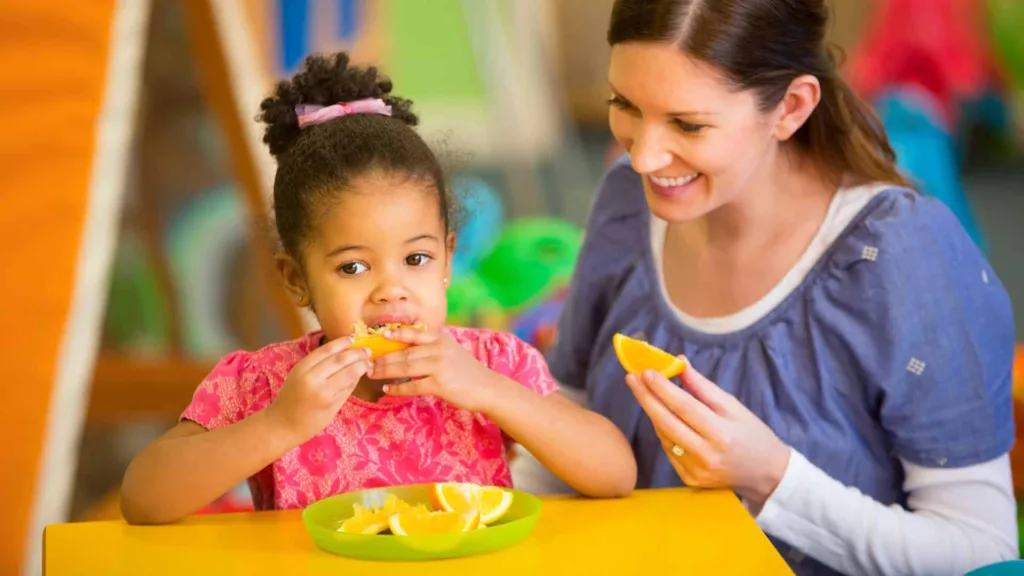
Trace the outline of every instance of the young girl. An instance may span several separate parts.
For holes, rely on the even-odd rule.
[[[507,450],[514,438],[577,491],[595,497],[624,497],[635,487],[636,465],[629,445],[612,422],[562,397],[540,353],[509,334],[446,326],[446,294],[455,244],[448,193],[438,160],[413,128],[418,123],[408,101],[391,95],[392,84],[373,68],[350,67],[347,55],[309,57],[304,70],[261,103],[261,120],[267,124],[264,140],[279,163],[274,184],[275,221],[283,249],[277,263],[294,304],[313,309],[323,330],[255,352],[236,352],[224,357],[199,387],[177,426],[142,451],[129,466],[122,486],[122,513],[130,524],[175,522],[208,504],[248,477],[257,510],[297,508],[341,492],[392,485],[445,481],[511,486]],[[361,322],[371,327],[392,324],[423,326],[391,330],[386,336],[412,346],[371,360],[366,349],[352,347],[353,326]]]

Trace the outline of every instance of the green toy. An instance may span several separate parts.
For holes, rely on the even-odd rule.
[[[170,349],[170,312],[167,302],[167,296],[162,292],[156,271],[139,236],[131,231],[123,235],[115,257],[115,262],[110,284],[104,331],[109,343],[120,350],[140,354],[162,354]]]
[[[564,220],[548,218],[517,219],[506,226],[490,253],[480,263],[478,274],[489,289],[492,297],[509,313],[513,314],[547,299],[556,291],[569,283],[582,242],[583,233],[580,228]]]
[[[1024,3],[1019,0],[988,0],[989,23],[993,42],[1000,55],[1003,64],[1011,82],[1018,93],[1024,92],[1024,34],[1021,33],[1024,28]]]
[[[454,280],[448,292],[449,322],[455,325],[471,326],[507,331],[510,318],[529,308],[546,301],[569,283],[582,242],[583,233],[580,228],[566,221],[549,218],[529,218],[512,221],[501,231],[492,249],[481,261],[477,270]]]
[[[468,326],[502,331],[507,329],[508,320],[505,311],[499,302],[491,296],[489,288],[476,273],[468,273],[454,279],[448,291],[448,322],[453,325],[460,326]]]

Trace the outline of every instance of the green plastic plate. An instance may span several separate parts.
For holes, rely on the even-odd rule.
[[[387,494],[392,493],[410,504],[425,504],[432,509],[430,496],[431,484],[421,484],[358,491],[342,494],[319,501],[306,508],[302,514],[303,521],[314,542],[323,550],[339,555],[366,560],[399,561],[417,561],[461,557],[485,553],[508,547],[526,538],[534,530],[541,508],[541,501],[533,495],[517,490],[509,490],[514,493],[513,503],[503,518],[486,528],[454,534],[411,536],[345,534],[337,531],[342,522],[353,515],[353,504],[358,503],[367,507],[377,507],[383,504]]]

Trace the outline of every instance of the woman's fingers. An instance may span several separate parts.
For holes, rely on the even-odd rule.
[[[707,450],[707,442],[693,429],[678,417],[663,404],[635,374],[629,374],[626,378],[627,383],[633,392],[641,406],[650,418],[656,430],[660,430],[664,434],[675,444],[681,446],[684,450],[702,454]]]
[[[687,368],[679,377],[681,382],[691,394],[718,414],[728,414],[739,402],[732,395],[722,389],[702,375],[687,362]]]
[[[645,385],[655,397],[680,419],[704,437],[709,438],[714,438],[720,426],[720,417],[710,408],[688,392],[675,385],[662,375],[649,369],[641,376],[641,383]]]

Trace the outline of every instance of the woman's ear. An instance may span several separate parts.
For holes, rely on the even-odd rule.
[[[777,118],[773,135],[780,141],[787,141],[804,124],[816,108],[821,98],[821,88],[819,80],[813,75],[802,75],[792,81],[776,110]]]
[[[275,256],[275,263],[280,273],[286,290],[294,304],[299,307],[306,307],[310,306],[310,299],[308,287],[300,265],[291,256],[282,253]]]

